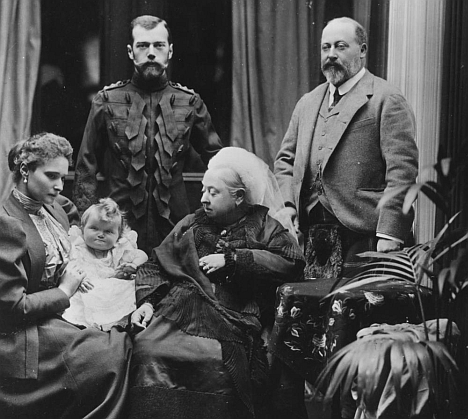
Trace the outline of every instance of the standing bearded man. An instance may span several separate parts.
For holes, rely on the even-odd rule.
[[[414,183],[418,172],[418,153],[415,141],[415,119],[412,109],[399,90],[386,81],[371,74],[365,67],[367,48],[367,33],[358,22],[346,17],[331,20],[323,30],[321,44],[321,69],[328,81],[302,97],[297,104],[275,162],[275,171],[289,214],[296,226],[304,235],[307,266],[305,270],[306,279],[346,276],[364,261],[356,254],[369,250],[387,252],[399,249],[411,235],[413,212],[404,215],[402,211],[403,193],[393,197],[378,210],[377,206],[384,193],[401,186]]]
[[[93,100],[77,161],[74,186],[74,201],[81,213],[102,196],[111,196],[126,213],[130,227],[138,232],[138,247],[150,254],[153,248],[160,244],[177,222],[190,212],[182,173],[192,145],[205,164],[222,148],[222,144],[213,126],[210,115],[200,96],[193,91],[168,80],[166,69],[173,54],[173,46],[169,27],[164,20],[153,16],[139,16],[131,22],[131,43],[127,45],[128,55],[134,64],[134,72],[131,80],[117,83],[100,91]],[[98,190],[97,173],[104,175],[103,188]]]

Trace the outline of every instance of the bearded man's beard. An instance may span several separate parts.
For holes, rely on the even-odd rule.
[[[359,58],[357,58],[349,62],[342,64],[336,62],[332,62],[326,61],[322,66],[322,71],[326,78],[328,82],[336,86],[338,86],[342,84],[351,78],[358,73],[361,68],[361,62]]]
[[[328,82],[334,85],[338,85],[343,83],[346,79],[347,73],[346,69],[342,66],[338,64],[329,64],[324,66],[322,71],[326,78]]]
[[[139,73],[143,80],[148,81],[153,81],[160,78],[164,74],[166,67],[158,63],[145,63],[141,65],[135,66],[138,73]]]

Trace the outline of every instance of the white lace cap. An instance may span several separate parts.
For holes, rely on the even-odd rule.
[[[284,201],[275,177],[266,163],[254,154],[244,149],[237,147],[224,147],[208,162],[208,169],[223,168],[230,168],[236,172],[240,177],[246,188],[246,194],[245,199],[248,204],[266,206],[269,210],[269,215],[277,220],[297,239],[294,227],[290,218],[284,216]]]

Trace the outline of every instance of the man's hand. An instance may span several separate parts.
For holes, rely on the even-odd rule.
[[[396,251],[400,250],[400,248],[401,244],[398,242],[393,240],[380,238],[377,243],[377,251],[380,252],[387,253],[392,251]]]
[[[131,322],[132,326],[138,329],[146,329],[147,325],[150,321],[153,315],[154,311],[153,306],[149,303],[144,303],[136,310],[132,313],[131,318]]]

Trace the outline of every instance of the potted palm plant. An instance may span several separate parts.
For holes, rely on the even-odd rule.
[[[434,305],[433,319],[427,320],[419,292],[418,294],[423,322],[419,325],[406,324],[394,325],[374,325],[359,332],[357,340],[339,350],[332,358],[321,374],[316,385],[325,402],[330,402],[336,393],[352,394],[357,406],[355,418],[369,419],[396,418],[462,418],[463,403],[456,358],[456,344],[459,333],[457,322],[456,308],[468,284],[468,250],[465,245],[468,235],[466,228],[456,228],[460,213],[450,214],[449,207],[451,189],[466,163],[468,146],[466,141],[465,146],[454,158],[448,157],[441,147],[437,161],[432,167],[437,172],[437,181],[430,180],[404,186],[385,194],[380,203],[382,205],[397,194],[406,193],[402,211],[408,212],[419,194],[424,194],[438,207],[445,218],[444,226],[432,241],[388,254],[367,251],[361,256],[373,258],[363,271],[343,286],[326,297],[332,299],[334,294],[349,289],[383,283],[390,278],[409,282],[419,289],[427,285],[432,289]]]

